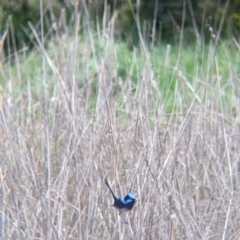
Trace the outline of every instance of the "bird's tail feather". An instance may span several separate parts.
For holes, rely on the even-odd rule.
[[[115,200],[117,199],[117,198],[113,192],[107,180],[108,179],[105,179],[105,183],[109,189]]]

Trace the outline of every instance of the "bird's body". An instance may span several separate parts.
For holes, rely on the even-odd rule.
[[[136,200],[133,194],[132,193],[128,193],[124,198],[117,198],[113,192],[107,180],[105,178],[105,183],[109,189],[114,199],[114,201],[113,206],[119,211],[120,215],[122,212],[129,211],[133,208],[134,205]]]

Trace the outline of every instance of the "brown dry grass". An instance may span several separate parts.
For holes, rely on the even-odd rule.
[[[118,61],[111,36],[111,26],[98,35],[99,42],[104,42],[107,46],[99,58],[90,24],[86,23],[86,32],[89,42],[79,43],[77,31],[80,25],[75,25],[76,31],[74,39],[53,39],[51,51],[47,51],[39,39],[37,49],[23,64],[15,54],[15,74],[5,65],[4,74],[5,88],[1,124],[3,134],[0,140],[4,193],[4,236],[8,239],[237,239],[240,233],[239,196],[240,173],[239,152],[240,141],[237,96],[232,90],[227,97],[224,89],[232,87],[230,82],[222,87],[218,59],[208,61],[211,66],[198,70],[203,72],[201,79],[197,75],[193,78],[201,85],[194,90],[185,72],[179,68],[178,62],[171,66],[166,62],[160,63],[178,79],[173,91],[168,92],[172,100],[171,104],[164,96],[156,83],[146,46],[141,50],[144,61],[137,84],[133,88],[130,77],[122,79],[117,75]],[[125,195],[131,187],[137,198],[137,203],[127,217],[129,224],[125,224],[114,209],[110,207],[112,200],[103,180],[107,176],[114,190],[120,196]],[[229,98],[236,102],[236,115],[227,107]],[[35,70],[31,63],[33,57],[41,57],[40,65]],[[169,104],[173,105],[171,113],[166,109]],[[77,62],[80,57],[84,61],[82,65]],[[39,38],[32,27],[35,38]],[[31,65],[31,70],[23,65]],[[180,54],[179,61],[184,61]],[[94,63],[95,71],[91,70]],[[19,82],[24,86],[19,88]]]

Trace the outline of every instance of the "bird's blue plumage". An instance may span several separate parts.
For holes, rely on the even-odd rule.
[[[105,182],[106,184],[113,196],[114,200],[113,206],[116,208],[120,211],[120,213],[124,210],[130,211],[133,207],[135,203],[136,200],[134,195],[132,193],[128,193],[124,198],[117,198],[113,192],[108,182],[107,181],[106,179]]]

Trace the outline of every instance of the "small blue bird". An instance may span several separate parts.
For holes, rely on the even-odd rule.
[[[113,205],[118,211],[119,209],[119,214],[123,213],[121,212],[130,211],[132,209],[134,205],[136,200],[134,195],[132,193],[128,193],[124,198],[117,198],[113,192],[107,180],[105,178],[105,183],[109,189],[112,195],[113,195],[114,201]]]

